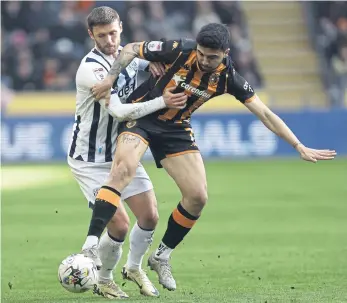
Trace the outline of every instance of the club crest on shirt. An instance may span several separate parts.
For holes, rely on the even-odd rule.
[[[213,86],[217,84],[219,80],[219,75],[215,73],[213,73],[210,77],[209,79],[209,83],[207,83],[211,86]]]
[[[94,68],[93,71],[94,74],[97,79],[101,81],[105,79],[105,75],[106,71],[101,67],[97,67],[99,68]]]
[[[129,128],[131,128],[135,126],[136,125],[136,121],[129,121],[126,123],[126,127]]]

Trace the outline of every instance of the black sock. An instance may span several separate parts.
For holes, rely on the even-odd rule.
[[[111,219],[114,215],[120,202],[120,193],[116,190],[112,188],[107,186],[103,186],[99,191],[96,198],[94,206],[93,211],[88,233],[88,236],[96,236],[100,238],[103,231]]]
[[[168,226],[163,238],[162,241],[169,248],[173,249],[180,243],[196,222],[199,217],[194,216],[190,214],[184,209],[180,203],[179,203],[177,207],[173,212],[170,217],[168,221]]]

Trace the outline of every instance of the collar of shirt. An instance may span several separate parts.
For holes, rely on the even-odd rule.
[[[104,59],[106,59],[111,62],[113,62],[115,59],[119,54],[122,49],[121,45],[120,47],[119,45],[116,56],[111,55],[107,55],[102,52],[96,45],[94,48],[96,50],[106,58]]]

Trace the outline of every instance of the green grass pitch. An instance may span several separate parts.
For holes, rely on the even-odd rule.
[[[172,263],[178,289],[172,293],[160,288],[153,272],[149,272],[149,276],[158,287],[161,294],[159,299],[142,297],[134,284],[127,282],[123,288],[132,297],[126,302],[163,302],[167,303],[194,302],[260,302],[264,303],[283,302],[347,302],[347,159],[342,159],[329,162],[313,164],[294,159],[239,162],[206,162],[209,190],[209,202],[198,223],[173,254]],[[72,178],[66,164],[25,167],[32,171],[32,179],[42,169],[61,177],[54,181],[28,188],[2,189],[2,253],[1,294],[2,302],[20,303],[106,302],[106,299],[94,296],[90,292],[80,295],[67,292],[60,285],[57,279],[57,269],[61,260],[71,253],[78,252],[85,239],[90,216],[90,212],[77,184]],[[149,162],[146,167],[155,185],[160,215],[160,221],[151,250],[157,246],[165,230],[168,216],[180,199],[180,194],[173,182],[163,170],[158,170]],[[120,271],[126,257],[128,244],[125,244],[123,257],[115,273],[115,278],[121,285]],[[19,167],[4,166],[2,176],[4,181],[12,170]]]

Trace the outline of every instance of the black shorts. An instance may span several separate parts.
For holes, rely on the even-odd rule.
[[[199,152],[198,146],[196,144],[193,132],[190,124],[176,124],[169,122],[160,121],[155,117],[144,117],[135,121],[121,122],[119,125],[118,132],[118,136],[127,133],[133,134],[139,136],[150,148],[158,168],[162,168],[160,161],[166,158],[180,155],[192,152]]]

